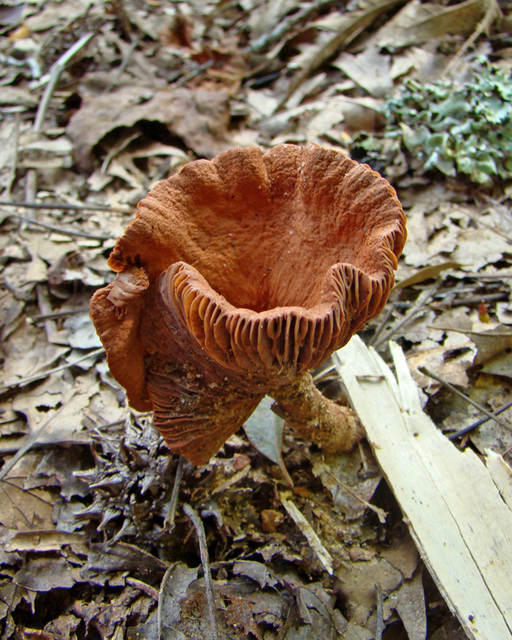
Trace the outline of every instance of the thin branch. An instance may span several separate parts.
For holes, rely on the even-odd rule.
[[[401,320],[391,327],[387,332],[374,342],[372,346],[376,349],[383,343],[387,343],[392,336],[421,313],[425,312],[428,310],[426,306],[428,301],[433,298],[442,281],[439,278],[432,286],[422,292],[418,297],[415,303]]]
[[[508,430],[512,430],[512,426],[500,419],[494,414],[478,403],[460,391],[453,385],[440,377],[425,367],[421,366],[417,370],[437,381],[444,386],[486,415],[488,418],[493,420],[501,426]]]
[[[14,133],[14,139],[12,144],[13,150],[13,157],[12,161],[7,178],[7,185],[5,193],[7,197],[11,197],[11,193],[13,184],[16,178],[17,169],[19,158],[19,148],[20,126],[20,117],[18,113],[16,117]]]
[[[384,623],[383,618],[383,610],[384,598],[382,588],[379,582],[375,584],[376,595],[377,615],[377,619],[375,636],[375,640],[382,640]]]
[[[184,456],[180,455],[176,469],[173,487],[169,505],[169,511],[165,519],[164,525],[166,529],[171,530],[174,528],[174,524],[179,494],[179,491],[183,474],[185,460]]]
[[[147,584],[135,578],[127,577],[126,579],[126,583],[139,590],[143,592],[157,602],[159,601],[159,591]]]
[[[19,60],[10,56],[6,56],[0,52],[0,64],[12,66],[17,67],[27,67],[30,69],[33,78],[39,78],[41,74],[41,71],[38,63],[34,57],[27,58],[22,60]]]
[[[93,204],[61,203],[56,202],[38,203],[27,201],[16,202],[14,201],[0,201],[0,206],[11,207],[21,207],[35,209],[71,210],[82,211],[103,211],[119,213],[132,214],[134,210],[125,208],[109,206],[98,203]]]
[[[15,212],[7,212],[7,216],[14,216],[28,224],[43,228],[63,235],[81,237],[100,241],[104,241],[114,239],[114,236],[109,236],[93,234],[77,230],[66,229],[36,220],[27,216],[22,215]],[[4,204],[0,203],[0,207]]]
[[[37,111],[33,127],[34,132],[41,132],[43,128],[43,124],[51,97],[54,91],[61,74],[69,62],[76,54],[81,49],[94,37],[95,33],[88,33],[83,36],[55,62],[49,72],[49,80]]]
[[[0,394],[32,383],[45,378],[54,373],[60,372],[88,359],[104,353],[104,349],[101,347],[71,362],[69,362],[49,370],[18,380],[17,382],[0,386]]]
[[[382,524],[385,524],[388,513],[384,510],[370,503],[360,496],[345,483],[341,480],[333,473],[329,469],[327,473],[331,478],[331,479],[348,493],[355,499],[363,504],[367,508],[373,511],[377,516]]]
[[[385,312],[381,315],[383,316],[379,319],[379,323],[372,338],[369,343],[369,346],[373,346],[377,343],[391,316],[396,308],[396,304],[391,304],[386,307]]]
[[[290,16],[283,17],[276,26],[269,33],[265,33],[253,42],[250,47],[251,51],[257,53],[261,53],[280,40],[299,25],[306,23],[311,14],[331,5],[334,4],[333,0],[316,0],[316,1],[301,8]]]
[[[67,405],[73,394],[73,390],[71,390],[63,397],[61,406],[43,423],[43,425],[33,432],[31,434],[17,452],[3,467],[0,471],[0,481],[2,481],[22,457],[29,451],[39,438],[46,430],[55,418],[63,412]]]
[[[25,200],[29,202],[35,200],[36,195],[37,191],[38,179],[37,171],[34,169],[28,169],[26,176],[24,193],[25,195]]]
[[[112,89],[118,86],[121,81],[122,74],[124,73],[132,55],[139,43],[138,38],[134,38],[127,48],[123,53],[123,56],[121,64],[118,69],[110,88]],[[120,42],[122,42],[120,38]]]
[[[183,510],[194,526],[198,540],[201,560],[204,576],[208,609],[208,615],[210,626],[210,640],[218,640],[218,627],[215,606],[213,584],[210,567],[204,527],[201,519],[195,510],[188,504],[183,504]]]
[[[504,291],[502,293],[490,294],[486,294],[484,293],[481,295],[470,296],[466,298],[456,299],[450,302],[450,308],[454,307],[465,306],[479,305],[482,301],[488,302],[492,302],[505,300],[509,300],[509,294]]]
[[[473,47],[476,41],[482,33],[488,34],[492,25],[497,19],[503,17],[498,2],[495,0],[486,2],[487,8],[484,15],[480,21],[476,26],[473,32],[454,56],[448,64],[441,77],[453,77],[459,70],[460,64],[469,48]]]
[[[84,306],[70,309],[63,311],[57,311],[43,314],[39,314],[33,317],[33,322],[38,323],[44,321],[48,319],[54,319],[63,318],[83,313],[89,313],[89,307]]]
[[[484,417],[463,428],[458,431],[447,436],[449,440],[454,440],[476,429],[490,419],[490,417]],[[497,409],[493,414],[493,416],[497,416],[508,409],[512,407],[512,402],[510,402]]]

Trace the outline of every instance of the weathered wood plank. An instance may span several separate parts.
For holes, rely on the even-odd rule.
[[[351,403],[361,420],[380,466],[400,505],[407,523],[425,563],[449,606],[459,619],[469,637],[478,640],[512,640],[512,513],[500,494],[487,468],[471,450],[461,452],[441,434],[421,408],[417,389],[402,352],[397,345],[391,345],[397,379],[382,359],[356,336],[346,347],[334,354],[334,360]]]

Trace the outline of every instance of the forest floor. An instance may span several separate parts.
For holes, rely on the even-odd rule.
[[[511,157],[512,98],[510,8],[505,0],[438,1],[363,0],[344,3],[326,0],[191,0],[187,2],[75,0],[0,3],[0,319],[2,362],[0,425],[0,628],[3,639],[94,640],[201,638],[399,640],[461,640],[466,635],[420,557],[394,495],[366,440],[346,455],[329,458],[287,430],[273,451],[252,443],[241,429],[206,466],[180,465],[153,428],[151,415],[134,412],[110,372],[87,310],[91,294],[114,278],[106,262],[116,240],[134,216],[136,205],[154,183],[198,158],[210,158],[231,147],[257,145],[265,150],[281,142],[317,144],[342,151],[380,171],[396,188],[408,219],[408,239],[387,308],[359,334],[389,362],[389,339],[401,344],[426,411],[459,450],[470,448],[481,457],[489,450],[512,462],[512,310],[510,299],[512,276]],[[328,367],[316,377],[323,392],[339,396],[339,377]],[[453,392],[447,382],[502,419],[481,422],[481,411]],[[216,615],[208,600],[208,566],[212,576]],[[482,112],[485,117],[487,146],[477,134]],[[260,430],[275,428],[263,413]]]

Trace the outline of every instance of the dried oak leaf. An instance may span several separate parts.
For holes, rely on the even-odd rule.
[[[155,122],[165,125],[171,134],[182,139],[188,148],[201,157],[210,158],[228,148],[227,133],[230,120],[229,97],[227,92],[198,89],[176,88],[162,90],[154,92],[147,90],[147,95],[141,92],[141,88],[137,86],[126,86],[115,91],[95,96],[85,96],[81,107],[72,117],[67,127],[67,133],[73,142],[75,163],[84,171],[92,171],[95,163],[94,148],[113,130],[122,127],[130,128],[145,122]]]

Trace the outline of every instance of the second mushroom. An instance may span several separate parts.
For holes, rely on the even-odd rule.
[[[309,371],[319,366],[383,307],[394,281],[394,271],[406,237],[404,213],[393,188],[377,173],[337,152],[311,144],[304,147],[283,143],[264,154],[256,147],[230,149],[210,161],[200,160],[187,164],[179,173],[157,184],[139,204],[136,217],[119,239],[108,263],[118,274],[112,283],[96,292],[91,302],[91,316],[105,348],[111,373],[126,390],[130,405],[139,411],[153,410],[155,424],[171,450],[182,454],[196,464],[204,464],[247,419],[266,393],[274,398],[278,411],[297,432],[330,452],[348,449],[361,435],[349,410],[326,399],[315,387]]]

